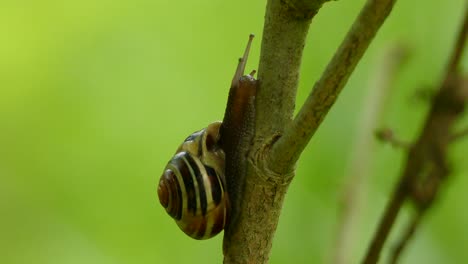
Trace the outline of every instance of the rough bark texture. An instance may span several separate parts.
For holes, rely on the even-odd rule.
[[[291,1],[269,0],[267,5],[259,70],[259,78],[260,84],[257,90],[256,102],[255,131],[253,144],[249,146],[248,158],[232,161],[242,167],[246,166],[245,177],[238,176],[245,179],[244,188],[239,196],[241,210],[237,210],[236,215],[225,231],[224,244],[225,263],[267,263],[269,258],[273,238],[277,225],[285,194],[293,172],[277,175],[262,165],[267,153],[270,139],[281,133],[284,127],[291,122],[295,104],[295,100],[302,54],[309,26],[313,16],[324,1]],[[239,150],[240,154],[246,150]]]
[[[238,153],[249,153],[238,160],[225,160],[245,169],[244,175],[237,177],[243,181],[242,190],[234,196],[238,199],[232,203],[239,207],[225,231],[224,242],[224,263],[268,263],[271,248],[285,194],[294,175],[295,164],[301,152],[335,101],[351,73],[392,8],[395,0],[369,0],[361,12],[353,26],[320,80],[315,87],[299,116],[292,122],[302,54],[308,30],[313,17],[326,0],[307,1],[303,0],[268,0],[266,11],[259,70],[259,82],[255,103],[255,128],[252,144],[241,144],[237,147]],[[243,149],[245,145],[250,149]]]

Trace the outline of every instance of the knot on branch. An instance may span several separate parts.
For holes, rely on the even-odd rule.
[[[329,1],[331,0],[312,0],[314,1],[306,0],[282,0],[283,3],[287,5],[287,10],[289,14],[298,19],[311,19],[316,15],[318,11],[325,2]]]
[[[440,113],[451,115],[459,115],[464,111],[465,107],[465,99],[460,96],[460,92],[457,87],[453,89],[449,88],[441,90],[439,94],[436,97],[434,101],[434,110]],[[446,85],[456,86],[459,84],[457,83],[450,83]]]
[[[249,160],[250,165],[254,168],[256,175],[265,183],[274,186],[280,185],[281,186],[286,186],[290,184],[295,175],[295,166],[289,171],[285,173],[278,173],[269,168],[267,162],[272,145],[281,137],[280,133],[275,133],[272,137],[266,140],[260,140],[261,142],[257,143],[261,146],[256,149],[255,147],[256,151],[250,155]]]

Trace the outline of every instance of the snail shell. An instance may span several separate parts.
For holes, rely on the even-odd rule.
[[[159,182],[158,193],[160,202],[170,216],[174,219],[181,230],[192,238],[199,239],[205,239],[210,238],[221,232],[226,224],[228,217],[228,199],[225,187],[224,173],[225,169],[225,155],[223,151],[218,145],[221,122],[214,122],[207,127],[188,136],[180,146],[165,168]]]
[[[229,222],[235,221],[235,219],[227,220],[235,213],[229,213],[239,207],[237,203],[230,204],[226,190],[225,163],[226,154],[231,161],[228,165],[229,179],[229,185],[232,193],[231,198],[242,190],[242,179],[235,177],[241,175],[245,167],[240,163],[233,163],[232,161],[242,159],[244,154],[237,152],[235,147],[250,143],[254,117],[254,101],[258,83],[253,77],[255,71],[243,76],[245,67],[253,38],[251,34],[242,58],[240,58],[231,84],[228,101],[221,131],[224,139],[220,140],[221,121],[212,123],[202,130],[193,133],[180,145],[175,154],[167,164],[160,179],[158,187],[158,196],[161,204],[175,221],[182,231],[191,237],[197,239],[205,239],[210,238],[221,232]],[[221,144],[226,152],[221,149]]]

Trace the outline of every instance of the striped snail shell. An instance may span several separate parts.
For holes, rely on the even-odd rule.
[[[197,239],[206,239],[214,236],[223,230],[228,218],[228,200],[225,188],[224,172],[225,168],[225,154],[218,144],[221,122],[214,122],[207,127],[188,136],[178,149],[165,168],[159,182],[158,193],[160,202],[170,216],[174,219],[181,230],[191,237]]]
[[[234,145],[250,144],[246,135],[241,143],[235,139],[240,134],[247,135],[246,130],[251,127],[246,125],[253,120],[253,99],[256,93],[257,82],[253,77],[255,70],[248,75],[243,76],[251,44],[254,36],[250,35],[243,57],[239,61],[230,87],[228,101],[223,122],[216,122],[212,123],[202,130],[193,133],[180,145],[175,154],[167,164],[160,179],[158,187],[158,196],[161,204],[170,216],[174,219],[181,230],[191,237],[197,239],[205,239],[213,237],[222,231],[229,222],[231,209],[235,209],[235,203],[230,203],[227,195],[225,171],[225,155],[232,160],[243,154],[235,152]],[[233,181],[234,177],[243,168],[238,164],[231,162],[227,168],[230,174],[232,198],[236,192],[240,192],[241,187]],[[220,130],[224,139],[220,140]]]

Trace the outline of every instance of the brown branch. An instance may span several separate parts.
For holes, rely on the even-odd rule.
[[[331,106],[373,38],[392,8],[394,0],[369,0],[361,12],[337,53],[328,67],[302,111],[291,126],[291,119],[293,114],[302,53],[308,29],[312,19],[325,0],[310,1],[302,0],[269,0],[267,4],[259,69],[259,85],[256,97],[255,130],[252,144],[248,152],[248,162],[241,160],[231,161],[238,165],[245,175],[237,178],[243,180],[241,193],[234,195],[242,201],[233,201],[240,208],[226,230],[224,240],[224,263],[267,263],[285,194],[294,174],[294,165],[301,151]],[[308,135],[294,134],[297,125],[309,131]],[[313,122],[303,115],[306,111],[314,115],[318,113],[318,118]],[[289,131],[285,133],[279,144],[273,144],[287,126]],[[309,121],[316,126],[310,129]],[[292,151],[288,150],[291,146],[298,149]],[[239,153],[245,153],[245,149],[239,149]],[[297,148],[296,138],[301,146]],[[292,146],[286,144],[288,139]]]
[[[403,234],[399,241],[394,248],[389,262],[390,264],[394,264],[398,263],[398,261],[404,249],[407,245],[412,237],[413,237],[422,217],[422,212],[418,211],[416,215],[413,216],[408,225],[405,229]]]
[[[283,201],[288,185],[282,181],[283,175],[277,177],[261,166],[255,156],[263,148],[262,139],[271,137],[288,123],[294,110],[296,92],[303,49],[310,24],[314,15],[326,0],[268,0],[266,12],[258,76],[260,84],[257,88],[255,103],[255,126],[254,131],[241,131],[233,141],[243,143],[235,145],[231,153],[249,153],[245,155],[235,155],[234,160],[225,161],[235,165],[236,169],[235,175],[228,176],[236,181],[236,187],[228,186],[228,190],[237,190],[239,193],[231,194],[233,209],[231,221],[225,230],[224,239],[224,263],[268,263],[273,238],[279,217]],[[256,144],[252,144],[241,135],[252,133]]]
[[[446,75],[434,100],[422,131],[416,142],[411,148],[408,154],[406,164],[396,188],[383,216],[364,259],[363,263],[368,264],[377,263],[383,246],[403,204],[406,200],[411,198],[419,206],[426,209],[431,203],[437,192],[440,181],[446,177],[448,173],[446,162],[446,155],[447,147],[450,142],[451,135],[450,130],[454,123],[464,110],[467,98],[462,96],[464,87],[462,84],[462,79],[459,75],[458,71],[461,55],[466,45],[466,41],[468,29],[468,5],[464,14],[464,20],[449,62],[447,68]],[[421,197],[420,186],[426,187],[428,191]]]
[[[268,167],[272,170],[278,173],[286,173],[290,171],[294,168],[295,164],[303,150],[336,100],[348,79],[379,29],[391,11],[396,0],[368,0],[353,24],[350,30],[325,70],[321,78],[315,85],[311,93],[292,123],[287,127],[281,137],[273,146],[271,152],[268,162]]]
[[[289,123],[293,113],[295,102],[303,51],[308,31],[313,17],[320,7],[326,0],[317,0],[313,1],[301,0],[268,0],[265,18],[259,67],[258,72],[258,78],[261,83],[257,94],[256,107],[256,137],[270,138],[272,134],[283,130],[284,126]]]
[[[301,58],[307,32],[312,18],[326,0],[311,1],[301,0],[269,0],[267,5],[259,69],[259,77],[260,85],[257,90],[254,140],[248,155],[248,165],[242,160],[234,161],[242,168],[246,167],[245,177],[238,177],[245,180],[241,194],[235,194],[242,201],[234,201],[241,209],[225,231],[224,245],[225,263],[267,263],[272,241],[287,188],[294,174],[293,168],[297,158],[277,164],[271,162],[282,156],[287,157],[289,153],[283,153],[281,149],[269,150],[279,136],[290,123],[294,108]],[[322,97],[326,95],[332,98],[336,97],[377,31],[390,11],[395,0],[369,0],[354,24],[350,32],[326,71],[320,83],[326,83],[336,78],[338,82],[332,82],[327,85],[319,85],[315,96]],[[335,99],[324,101],[325,105],[321,104],[312,106],[326,109],[319,118],[321,121]],[[303,122],[299,116],[299,123]],[[239,153],[244,153],[243,148]]]
[[[460,131],[458,131],[453,134],[452,135],[450,141],[452,141],[452,142],[463,138],[467,136],[468,136],[468,128],[466,128]]]
[[[389,47],[384,51],[377,64],[377,69],[375,73],[370,75],[371,77],[368,89],[368,95],[364,103],[356,137],[352,155],[349,166],[347,182],[343,190],[338,222],[338,230],[333,249],[333,263],[338,264],[346,264],[350,262],[350,256],[357,238],[356,235],[359,230],[359,217],[363,209],[366,200],[365,195],[367,192],[367,183],[370,173],[368,164],[372,164],[373,158],[371,154],[375,143],[372,132],[378,124],[386,104],[387,99],[398,71],[405,60],[408,53],[404,46],[396,44]]]
[[[385,129],[381,129],[376,132],[376,136],[379,140],[390,143],[393,147],[398,148],[404,149],[408,150],[411,146],[411,143],[402,140],[395,136],[392,130],[388,128],[383,128]]]
[[[461,28],[456,41],[453,53],[448,65],[446,74],[449,75],[455,73],[459,70],[459,66],[462,56],[467,44],[466,43],[468,35],[468,3],[465,8],[464,17],[464,21]]]
[[[401,184],[396,189],[392,197],[385,210],[385,214],[382,218],[378,231],[377,231],[371,244],[365,259],[363,262],[365,264],[377,263],[383,245],[390,231],[402,205],[405,201],[406,197],[403,184]]]

